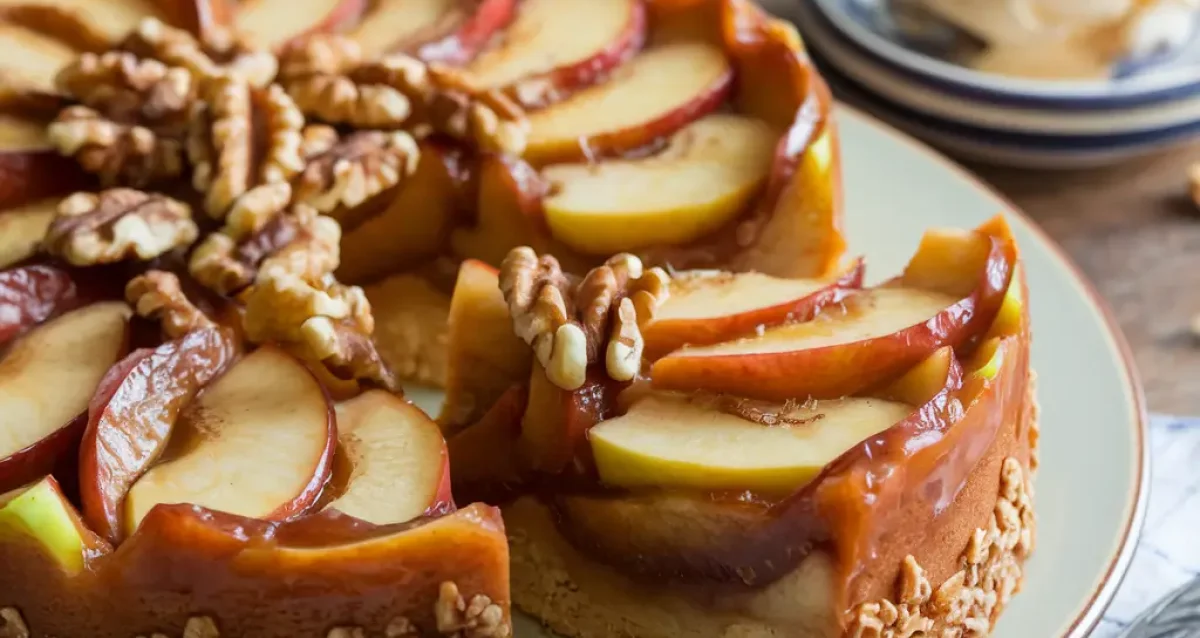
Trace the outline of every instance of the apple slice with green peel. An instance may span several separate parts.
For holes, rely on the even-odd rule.
[[[723,227],[742,212],[768,176],[778,134],[763,122],[732,114],[712,114],[693,122],[671,136],[662,152],[643,158],[595,163],[552,165],[541,172],[550,187],[544,206],[546,221],[553,235],[574,249],[587,254],[605,255],[663,244],[674,245],[687,243]]]
[[[682,42],[648,49],[612,72],[605,82],[581,91],[564,101],[529,115],[530,131],[525,157],[528,161],[542,165],[554,162],[585,160],[635,150],[672,135],[686,125],[713,111],[722,103],[732,87],[733,71],[721,48],[700,42]]]
[[[51,471],[62,455],[74,448],[83,430],[88,402],[94,390],[109,368],[128,351],[130,309],[123,303],[107,302],[95,304],[70,312],[37,327],[12,344],[0,360],[0,491],[9,491]]]
[[[916,289],[879,288],[852,295],[836,309],[827,309],[811,321],[768,329],[762,335],[716,345],[682,349],[655,362],[650,373],[655,387],[660,389],[717,392],[770,400],[839,398],[873,386],[915,364],[941,346],[961,341],[973,312],[971,306],[948,295]]]
[[[43,265],[34,265],[16,268],[0,272],[0,345],[6,343],[23,332],[36,326],[56,315],[79,304],[79,292],[70,274],[59,268]]]
[[[337,495],[325,507],[378,525],[406,522],[426,513],[443,513],[454,509],[446,444],[436,423],[409,402],[385,391],[372,390],[337,406],[338,454],[335,460],[334,478],[326,492]]]
[[[323,388],[302,363],[275,347],[266,346],[240,360],[201,393],[179,416],[159,463],[141,476],[125,496],[125,535],[135,530],[148,511],[160,503],[191,503],[244,516],[283,521],[303,514],[314,506],[330,477],[336,442],[334,409]]]
[[[665,355],[686,345],[710,345],[749,335],[762,328],[768,328],[785,323],[809,321],[824,307],[841,302],[861,287],[865,266],[860,258],[841,275],[833,279],[780,279],[757,273],[727,273],[708,271],[685,272],[672,278],[670,295],[657,312],[652,322],[642,329],[646,356],[652,359]]]
[[[84,516],[91,527],[114,544],[121,540],[122,527],[121,514],[126,495],[131,487],[159,458],[167,446],[176,421],[201,390],[224,371],[238,354],[238,343],[229,331],[206,327],[155,348],[137,351],[112,368],[101,382],[91,402],[87,427],[80,447],[79,470],[80,493]]]
[[[257,46],[273,49],[278,49],[298,38],[312,34],[338,31],[358,20],[366,7],[368,0],[243,0],[237,3],[234,15],[234,24],[246,39]]]
[[[709,489],[744,489],[779,494],[789,493],[811,480],[829,463],[862,440],[903,420],[916,409],[909,404],[871,398],[850,398],[826,401],[761,405],[739,399],[701,401],[679,396],[661,394],[651,395],[634,404],[627,414],[594,426],[588,435],[600,480],[607,484],[624,487],[652,486]]]
[[[452,298],[448,323],[448,367],[445,398],[439,420],[446,435],[451,435],[482,417],[512,385],[525,385],[528,381],[532,364],[531,348],[514,334],[508,307],[499,288],[498,273],[493,267],[476,260],[466,260],[461,265]]]
[[[515,18],[496,47],[481,53],[465,70],[472,85],[485,89],[507,88],[525,106],[543,106],[560,100],[574,91],[596,83],[636,53],[644,43],[646,35],[646,10],[642,0],[523,0]]]
[[[0,495],[0,537],[6,540],[21,539],[38,543],[68,576],[82,572],[90,558],[111,551],[111,547],[88,529],[54,477],[46,476],[37,482]]]

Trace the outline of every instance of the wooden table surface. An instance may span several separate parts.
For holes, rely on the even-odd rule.
[[[1145,386],[1150,411],[1200,415],[1200,338],[1193,334],[1190,325],[1200,311],[1200,210],[1189,199],[1186,172],[1191,162],[1200,160],[1200,145],[1111,168],[1066,173],[1021,171],[970,165],[971,169],[1019,206],[1063,246],[1107,299],[1135,354]]]

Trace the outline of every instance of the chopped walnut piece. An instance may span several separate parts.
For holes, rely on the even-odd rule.
[[[303,205],[289,205],[291,189],[285,182],[256,187],[238,199],[233,206],[222,230],[208,235],[192,252],[188,270],[202,285],[223,295],[233,294],[249,285],[261,274],[287,273],[311,282],[319,281],[338,267],[339,258],[340,227],[335,220],[320,215],[311,207]]]
[[[21,614],[17,609],[10,607],[0,609],[0,638],[30,638],[31,634]]]
[[[206,30],[203,42],[187,31],[170,26],[155,18],[145,18],[120,44],[118,48],[142,58],[158,60],[166,64],[186,69],[198,80],[219,77],[230,77],[243,80],[254,86],[265,86],[274,78],[278,67],[276,58],[269,51],[254,49],[225,29],[211,28]]]
[[[371,338],[375,326],[369,303],[361,288],[338,284],[330,275],[317,282],[309,281],[285,271],[263,271],[252,286],[243,293],[242,298],[245,303],[244,326],[247,338],[254,343],[276,342],[287,347],[306,360],[321,364],[338,378],[365,381],[394,391],[400,388],[379,355]]]
[[[428,73],[429,83],[421,89],[425,96],[425,121],[436,131],[464,141],[468,141],[481,150],[492,152],[505,152],[519,155],[524,152],[529,132],[529,125],[523,109],[502,91],[473,89],[455,70],[439,66],[431,66]]]
[[[388,55],[378,60],[366,60],[358,44],[342,36],[326,35],[313,37],[284,53],[280,70],[281,81],[304,113],[330,123],[351,125],[366,128],[399,128],[426,129],[471,142],[481,150],[520,153],[525,149],[528,124],[520,107],[500,91],[486,91],[473,88],[457,73],[445,68],[428,66],[416,58],[401,54]]]
[[[346,124],[367,128],[397,128],[407,123],[413,112],[413,105],[409,96],[398,88],[381,83],[366,83],[353,76],[359,67],[366,64],[362,50],[357,43],[345,37],[329,35],[319,35],[308,38],[300,45],[290,47],[282,54],[280,62],[280,81],[304,113],[333,124]],[[423,71],[424,65],[414,60],[411,68],[414,73]]]
[[[140,187],[178,177],[183,171],[183,147],[177,140],[162,137],[146,127],[115,122],[86,106],[74,106],[63,110],[48,127],[48,137],[59,152],[75,159],[85,171],[96,174],[105,186],[120,184]]]
[[[898,581],[897,604],[887,600],[859,604],[848,616],[847,636],[861,638],[890,636],[905,637],[928,635],[981,638],[989,634],[994,623],[1020,585],[1023,573],[1022,563],[1031,551],[1034,522],[1031,489],[1025,470],[1016,458],[1008,457],[1002,465],[998,499],[988,527],[976,529],[959,560],[962,568],[933,590],[921,566],[910,555],[903,561]]]
[[[529,247],[519,247],[510,252],[501,266],[500,286],[512,315],[516,334],[530,344],[551,381],[563,389],[577,389],[585,381],[587,365],[598,361],[603,350],[606,373],[615,380],[631,381],[640,370],[644,343],[640,329],[653,315],[668,293],[669,276],[657,267],[644,272],[642,262],[632,255],[618,254],[588,273],[577,284],[563,273],[557,260],[548,255],[540,257]]]
[[[505,617],[503,608],[492,602],[489,597],[479,594],[472,597],[469,602],[465,600],[455,583],[447,581],[442,583],[439,589],[439,596],[434,606],[437,629],[441,634],[460,636],[464,638],[505,638],[511,634],[511,628]]]
[[[183,292],[178,277],[173,273],[157,270],[152,270],[132,279],[125,288],[126,299],[138,315],[148,319],[160,321],[164,332],[171,339],[179,338],[192,331],[198,329],[215,326],[214,322],[190,301]]]
[[[259,90],[244,82],[227,78],[217,78],[208,83],[193,111],[186,152],[194,167],[193,186],[206,194],[205,209],[214,219],[223,219],[238,198],[259,185],[288,181],[304,167],[301,147],[304,118],[290,97],[276,84]]]
[[[402,131],[360,131],[349,134],[319,153],[308,155],[308,164],[297,180],[296,201],[310,205],[325,214],[341,209],[353,209],[399,183],[416,170],[419,154],[417,143],[410,134]]]
[[[186,624],[182,633],[182,638],[219,638],[219,632],[215,623],[211,618],[204,616],[196,616],[188,619]]]
[[[339,135],[336,129],[327,125],[313,124],[305,127],[302,132],[301,153],[306,162],[329,151],[339,140]]]
[[[157,60],[139,58],[130,52],[111,51],[98,55],[87,52],[59,71],[54,82],[60,90],[113,121],[145,126],[165,135],[181,135],[187,124],[189,110],[196,97],[196,87],[193,75],[185,68],[168,66]]]
[[[366,635],[362,627],[335,627],[329,631],[326,638],[366,638]]]
[[[118,188],[95,193],[77,193],[62,200],[44,239],[44,246],[47,252],[77,266],[113,263],[131,258],[147,261],[174,249],[190,246],[198,237],[198,229],[191,217],[191,210],[185,203],[163,196],[130,189]]]

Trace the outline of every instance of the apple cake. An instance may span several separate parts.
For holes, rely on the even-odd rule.
[[[1027,296],[1015,242],[1000,216],[972,231],[930,230],[902,274],[876,287],[864,288],[862,260],[827,278],[786,280],[755,272],[663,270],[625,252],[582,274],[571,274],[553,257],[524,246],[511,251],[498,271],[476,260],[464,263],[451,305],[449,378],[444,419],[456,495],[501,505],[510,546],[513,604],[565,637],[690,637],[985,636],[1021,583],[1024,561],[1033,548],[1032,472],[1036,467],[1037,418],[1030,367]]]
[[[0,0],[0,164],[0,638],[510,636],[513,603],[567,636],[893,635],[912,631],[985,632],[1017,583],[1032,536],[1029,484],[1036,424],[1028,392],[1027,325],[1017,252],[1001,221],[968,233],[933,233],[902,277],[880,289],[862,290],[863,262],[843,263],[839,150],[830,95],[791,27],[738,0]],[[445,386],[445,409],[435,420],[404,399],[402,381]]]

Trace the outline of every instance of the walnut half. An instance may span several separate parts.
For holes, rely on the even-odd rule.
[[[587,367],[603,358],[605,370],[610,378],[620,381],[631,381],[640,370],[644,343],[639,326],[649,321],[668,294],[669,276],[660,268],[644,270],[640,259],[628,254],[616,255],[578,280],[563,273],[557,260],[549,255],[539,257],[530,247],[519,247],[509,252],[501,267],[500,287],[510,310],[516,334],[530,344],[553,384],[568,390],[578,389],[585,380]]]
[[[239,197],[258,186],[290,181],[305,165],[301,152],[304,118],[290,97],[277,84],[260,89],[234,78],[222,77],[208,81],[193,111],[186,149],[194,168],[192,179],[194,188],[205,193],[205,209],[214,219],[223,220]]]
[[[291,188],[286,182],[280,182],[257,187],[238,198],[230,210],[223,229],[207,236],[192,253],[188,271],[204,286],[223,295],[234,294],[251,284],[263,272],[287,272],[308,281],[318,281],[336,269],[339,259],[340,226],[331,218],[319,215],[313,208],[302,204],[291,205]]]
[[[330,142],[326,127],[310,127],[305,130],[306,154],[309,162],[297,179],[296,201],[307,204],[326,214],[354,209],[399,183],[415,171],[420,154],[417,142],[409,133],[402,131],[357,131]],[[313,148],[319,144],[328,146],[320,150]]]
[[[44,239],[44,248],[50,254],[77,266],[85,266],[113,263],[131,258],[147,261],[178,248],[190,246],[198,237],[198,229],[191,217],[191,208],[184,203],[165,196],[131,189],[117,188],[94,193],[79,192],[62,200]]]
[[[148,319],[160,321],[165,335],[172,339],[179,338],[194,330],[215,326],[215,323],[190,301],[183,292],[178,277],[174,274],[166,271],[152,270],[131,280],[127,285],[125,291],[126,299],[138,315]]]
[[[288,348],[304,359],[322,365],[337,378],[364,381],[397,392],[400,387],[382,360],[371,338],[374,330],[374,321],[369,304],[361,288],[338,284],[330,275],[317,282],[307,281],[290,273],[264,271],[242,296],[245,303],[244,326],[247,338],[254,343],[276,342]]]
[[[178,140],[162,136],[146,127],[114,121],[88,107],[77,105],[62,110],[47,129],[47,136],[59,153],[74,158],[85,171],[97,175],[104,186],[122,184],[139,187],[179,177],[183,171],[183,146]]]

